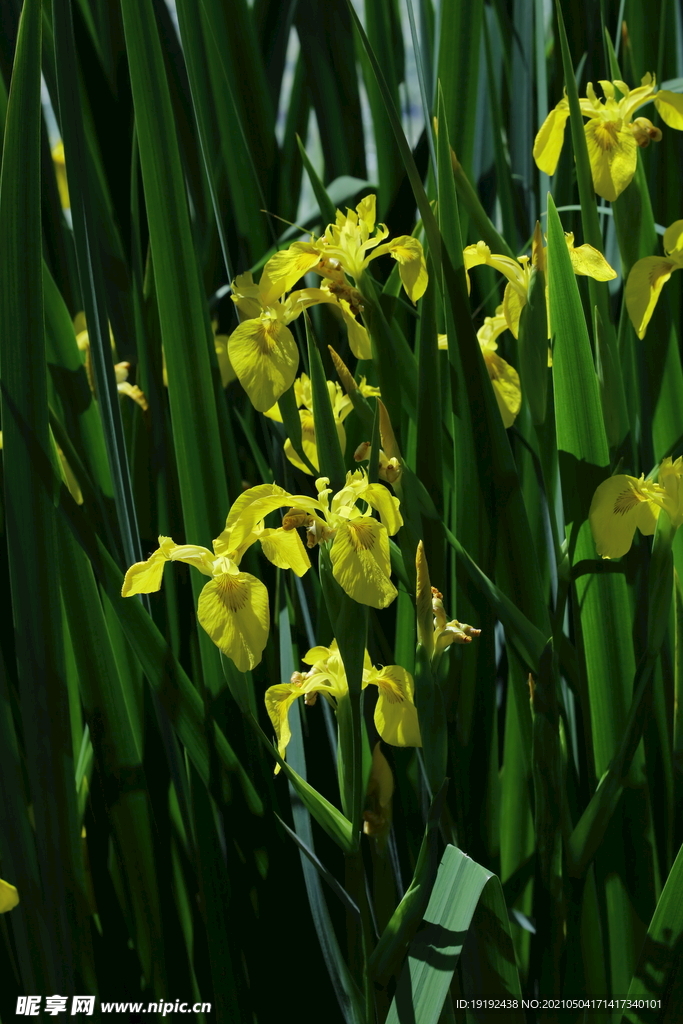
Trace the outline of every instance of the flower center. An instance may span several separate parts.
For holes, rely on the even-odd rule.
[[[235,576],[224,574],[217,579],[220,597],[227,609],[232,612],[236,612],[242,609],[248,602],[248,590],[244,583]]]
[[[604,151],[608,151],[618,146],[618,139],[619,123],[614,121],[605,121],[596,126],[594,136],[597,143]]]
[[[361,549],[366,550],[370,550],[373,546],[375,542],[375,535],[372,527],[362,522],[349,522],[349,530],[351,541],[356,551]]]

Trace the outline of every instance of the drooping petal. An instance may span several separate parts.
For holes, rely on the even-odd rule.
[[[291,731],[288,718],[290,708],[295,701],[304,694],[303,688],[290,683],[283,683],[269,687],[265,694],[265,705],[276,735],[278,751],[281,757],[284,757],[287,746],[291,738]],[[279,764],[275,770],[276,775],[279,770]]]
[[[291,569],[300,577],[304,575],[310,567],[311,563],[300,536],[296,530],[285,530],[281,528],[269,529],[262,530],[259,536],[263,552],[267,559],[276,566],[283,569]]]
[[[262,412],[270,408],[293,384],[299,360],[299,352],[293,336],[288,328],[276,319],[264,317],[245,321],[237,327],[230,337],[228,348],[228,355],[235,372],[255,408]]]
[[[521,297],[517,290],[509,283],[505,287],[502,307],[504,316],[508,327],[515,338],[517,338],[519,333],[519,324],[522,310],[526,304],[526,300]]]
[[[404,289],[413,303],[417,302],[425,292],[428,282],[428,275],[422,246],[418,239],[408,235],[395,237],[388,245],[379,247],[373,255],[379,254],[380,250],[386,249],[399,264],[399,273]]]
[[[577,247],[573,247],[573,235],[567,237],[567,242],[571,262],[575,274],[581,276],[588,276],[598,281],[608,281],[616,278],[617,274],[600,252],[592,246],[586,243]]]
[[[409,673],[400,666],[386,666],[370,673],[368,681],[378,686],[379,695],[374,714],[374,719],[377,730],[384,741],[395,746],[409,746],[418,747],[422,746],[417,712],[413,700],[413,681]]]
[[[536,137],[533,149],[533,157],[539,169],[550,176],[554,175],[564,140],[566,121],[569,116],[569,109],[567,100],[563,98],[547,116]]]
[[[596,118],[587,122],[584,127],[594,187],[597,194],[610,201],[615,201],[632,180],[637,166],[637,144],[631,132],[619,122],[611,122]]]
[[[370,338],[366,329],[357,319],[353,313],[349,304],[345,299],[338,299],[338,306],[347,330],[349,345],[354,356],[360,360],[368,360],[372,358],[372,350]]]
[[[5,913],[10,911],[19,904],[19,897],[18,892],[15,886],[0,878],[0,913]]]
[[[626,283],[624,295],[628,313],[638,337],[642,339],[645,334],[663,287],[677,266],[674,261],[662,257],[650,256],[637,261],[631,269]]]
[[[647,534],[652,534],[660,508],[641,491],[641,483],[638,479],[625,475],[617,475],[609,478],[599,485],[594,494],[589,511],[589,520],[595,541],[598,554],[605,558],[619,558],[630,549],[636,528]]]
[[[667,228],[664,234],[663,241],[664,250],[668,254],[683,251],[683,220],[677,220]]]
[[[377,608],[387,607],[396,597],[397,591],[389,577],[391,570],[388,534],[384,526],[372,517],[360,517],[354,520],[343,522],[338,526],[330,554],[334,577],[349,596],[360,603]]]
[[[381,521],[390,536],[395,535],[404,523],[399,509],[400,505],[399,499],[380,483],[372,483],[360,492],[360,497],[379,513]]]
[[[321,249],[312,243],[296,241],[289,248],[275,253],[265,264],[259,285],[260,297],[264,306],[270,305],[277,300],[310,270],[320,262],[321,256]]]
[[[147,560],[133,564],[126,572],[121,593],[125,597],[141,594],[147,594],[159,591],[162,583],[164,567],[169,558],[168,552],[170,547],[176,546],[170,537],[158,536],[159,548],[151,554]]]
[[[485,352],[484,356],[487,367],[503,422],[506,429],[513,425],[521,407],[521,392],[519,375],[515,368],[509,364],[495,352]]]
[[[668,90],[661,90],[656,95],[654,101],[657,111],[668,126],[675,129],[683,130],[683,95],[672,92]]]
[[[240,572],[235,575],[225,573],[211,579],[203,589],[198,602],[198,620],[218,648],[234,662],[239,671],[245,672],[254,668],[260,661],[269,634],[269,609],[268,592],[263,583],[250,574]]]

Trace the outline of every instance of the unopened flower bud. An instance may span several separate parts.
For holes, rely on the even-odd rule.
[[[371,442],[366,441],[359,444],[354,453],[354,459],[356,462],[360,462],[368,460],[370,456]]]

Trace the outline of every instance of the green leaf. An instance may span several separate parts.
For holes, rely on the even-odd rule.
[[[85,878],[79,843],[78,815],[58,579],[54,508],[55,484],[45,488],[32,471],[35,449],[50,467],[51,449],[49,434],[43,311],[40,169],[41,87],[41,4],[36,0],[26,0],[21,11],[5,130],[0,192],[0,254],[3,271],[0,282],[0,340],[5,522],[11,590],[11,607],[22,713],[27,775],[35,818],[35,833],[40,886],[29,890],[44,922],[43,975],[50,991],[72,993],[79,979],[93,993],[96,985],[89,928],[86,918]],[[31,868],[29,864],[16,880],[29,886]]]
[[[444,805],[448,783],[444,781],[433,797],[430,805],[426,826],[412,880],[386,926],[371,956],[369,965],[374,981],[381,985],[386,985],[399,966],[407,946],[420,923],[428,905],[437,872],[438,830]]]
[[[636,1024],[646,1018],[645,1014],[656,1013],[658,1020],[673,1022],[679,1010],[683,996],[683,979],[681,953],[681,945],[683,941],[683,847],[681,847],[666,882],[647,932],[627,995],[628,1000],[656,1000],[656,1010],[627,1009],[621,1019]]]
[[[395,1024],[410,1019],[425,1024],[437,1024],[456,967],[467,941],[467,957],[472,973],[465,971],[464,978],[477,978],[477,993],[493,997],[522,997],[503,895],[498,878],[455,847],[448,845],[445,850],[425,914],[423,927],[412,942],[387,1019],[387,1024]],[[507,1017],[514,1022],[522,1022],[525,1016],[521,1010],[507,1010]]]
[[[320,881],[320,875],[302,848],[301,862],[308,899],[322,953],[338,1001],[347,1024],[360,1024],[362,1017],[361,996],[351,976],[340,951]],[[299,704],[296,702],[290,712],[290,725],[292,737],[288,746],[288,756],[291,767],[305,780],[307,771]],[[296,833],[302,843],[315,855],[314,842],[309,811],[299,798],[296,789],[290,784],[292,812]],[[281,678],[288,679],[295,668],[291,638],[289,615],[285,606],[280,613],[280,656]]]
[[[346,472],[335,420],[322,361],[316,338],[308,314],[304,311],[305,322],[315,430],[315,439],[320,471],[318,475],[328,476],[333,492],[341,491],[346,479]]]

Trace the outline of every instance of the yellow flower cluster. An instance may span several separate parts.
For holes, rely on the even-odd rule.
[[[311,668],[304,673],[294,672],[289,682],[272,686],[266,691],[265,702],[277,739],[279,754],[284,757],[291,735],[288,717],[292,704],[302,696],[308,705],[314,704],[319,694],[336,709],[337,703],[348,695],[348,685],[343,662],[334,639],[329,647],[317,646],[308,651],[302,661]],[[374,720],[378,733],[385,742],[397,746],[421,747],[421,740],[417,712],[414,702],[414,686],[412,676],[400,666],[373,667],[366,650],[364,661],[362,686],[376,685],[379,692],[374,714]]]
[[[358,602],[382,609],[392,602],[398,593],[390,578],[389,535],[395,534],[402,524],[398,500],[381,484],[370,484],[362,470],[347,474],[345,486],[333,496],[326,477],[317,480],[318,498],[291,494],[275,484],[264,484],[246,490],[233,504],[222,533],[213,542],[213,552],[197,545],[177,545],[171,538],[159,536],[159,547],[147,559],[128,568],[122,588],[123,597],[159,591],[167,561],[185,561],[210,578],[199,598],[197,619],[219,649],[231,658],[240,671],[249,671],[259,663],[269,635],[269,601],[266,586],[253,575],[240,571],[239,564],[246,551],[258,540],[266,557],[278,568],[291,569],[301,577],[310,567],[309,557],[297,529],[306,528],[308,548],[328,542],[334,577],[349,596]],[[265,516],[280,508],[289,508],[279,528],[265,528]],[[365,502],[366,511],[358,509],[358,501]],[[373,518],[372,510],[379,512],[380,520]]]
[[[363,360],[373,357],[367,330],[357,319],[363,308],[363,296],[349,281],[348,276],[358,285],[366,268],[373,259],[386,253],[397,260],[403,286],[414,303],[425,291],[428,279],[422,246],[417,239],[404,235],[387,242],[388,229],[382,224],[376,226],[376,196],[370,195],[361,201],[355,210],[337,211],[336,224],[329,224],[321,238],[295,242],[287,249],[276,253],[266,262],[259,282],[255,285],[250,274],[239,275],[232,286],[233,298],[243,320],[230,337],[227,349],[232,366],[255,408],[263,412],[271,408],[294,383],[299,360],[298,348],[288,325],[308,307],[317,304],[330,304],[339,313],[347,328],[350,347],[356,358]],[[321,288],[305,288],[286,294],[309,270],[323,277]]]

